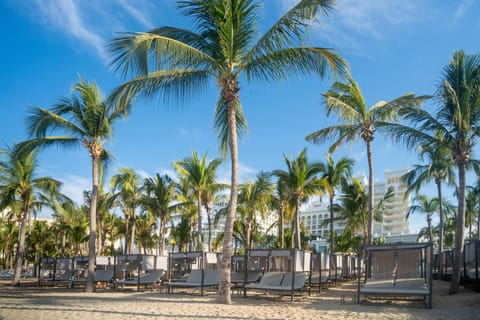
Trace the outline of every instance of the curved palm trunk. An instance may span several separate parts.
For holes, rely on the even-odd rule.
[[[366,142],[367,148],[367,155],[369,171],[369,184],[368,191],[369,189],[368,198],[368,217],[367,228],[368,230],[367,245],[372,245],[373,241],[374,227],[374,220],[373,222],[374,216],[374,169],[373,164],[372,151],[371,140]]]
[[[19,284],[23,261],[23,257],[25,252],[25,237],[27,221],[28,221],[29,211],[28,201],[29,195],[26,195],[23,200],[24,204],[23,208],[23,212],[21,224],[19,232],[16,253],[16,260],[15,265],[14,276],[12,282],[12,286],[20,285]]]
[[[466,164],[463,162],[458,164],[459,183],[458,194],[458,203],[457,226],[455,241],[454,262],[452,278],[450,287],[449,294],[454,294],[458,292],[459,288],[460,279],[461,273],[461,268],[463,264],[464,246],[463,248],[464,239],[465,217],[465,207],[466,203],[465,199],[466,187]]]
[[[229,142],[231,161],[231,188],[229,208],[226,220],[223,242],[221,268],[221,273],[219,287],[220,294],[218,300],[226,304],[231,304],[230,274],[231,272],[231,252],[232,246],[233,224],[235,217],[237,208],[238,178],[238,147],[236,123],[235,105],[235,101],[231,99],[228,99],[228,112]]]
[[[330,254],[334,254],[335,250],[334,245],[334,220],[333,203],[334,197],[333,199],[333,194],[329,197],[330,207]]]
[[[98,158],[93,156],[92,159],[92,182],[93,180],[92,188],[90,208],[89,216],[90,220],[89,248],[88,261],[88,271],[85,292],[94,292],[95,290],[94,276],[95,270],[95,259],[96,251],[95,253],[96,237],[96,209],[97,205],[98,183]]]
[[[198,216],[197,235],[197,250],[200,251],[203,249],[202,240],[202,221],[201,202],[201,193],[199,190],[197,193],[197,204]]]

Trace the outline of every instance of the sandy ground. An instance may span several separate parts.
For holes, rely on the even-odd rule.
[[[93,293],[86,293],[78,289],[25,286],[25,282],[21,287],[11,288],[6,281],[0,281],[0,319],[36,319],[67,319],[71,320],[110,319],[230,319],[238,320],[269,319],[355,319],[480,319],[480,294],[462,288],[458,294],[452,296],[448,295],[448,282],[434,281],[433,309],[427,309],[422,302],[372,301],[359,305],[353,302],[355,284],[351,282],[334,287],[320,293],[316,292],[308,296],[298,297],[291,303],[289,297],[268,296],[256,294],[245,298],[234,295],[232,305],[224,305],[216,302],[216,293],[210,292],[204,296],[191,292],[169,294],[161,290],[149,290],[141,292],[132,289],[115,291],[100,289]]]

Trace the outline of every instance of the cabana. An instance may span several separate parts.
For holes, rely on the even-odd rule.
[[[60,258],[46,258],[41,259],[38,281],[38,286],[49,285],[55,286],[62,283],[65,284],[70,285],[73,276],[72,263],[72,259]]]
[[[444,280],[449,281],[452,279],[454,262],[454,251],[455,250],[452,249],[448,250],[444,250],[444,251],[440,253],[440,261],[441,279]]]
[[[273,293],[282,295],[289,294],[292,302],[295,292],[302,292],[310,275],[311,259],[311,252],[295,249],[274,249],[268,252],[267,266],[264,273],[259,283],[245,284],[244,289],[244,297],[247,297],[247,291],[261,291],[267,293]]]
[[[423,243],[419,244],[367,246],[359,251],[358,272],[357,303],[361,303],[361,295],[365,298],[372,296],[390,300],[394,297],[422,297],[425,304],[431,309],[432,302],[433,247],[431,243]],[[361,267],[360,260],[364,260],[364,268]]]
[[[106,287],[113,281],[114,273],[114,264],[115,260],[114,257],[108,256],[95,256],[95,267],[94,280],[95,284],[101,287]],[[72,259],[73,263],[74,276],[71,281],[71,287],[80,286],[85,286],[88,272],[88,256],[77,256]]]
[[[143,288],[154,287],[161,284],[161,280],[166,277],[168,264],[168,258],[164,256],[145,255],[139,254],[132,254],[134,255],[120,256],[116,257],[116,265],[115,263],[116,274],[120,276],[113,283],[113,289],[122,288],[126,286],[137,286],[137,290],[139,291]]]
[[[217,253],[209,252],[187,252],[185,253],[170,253],[168,262],[168,284],[167,282],[168,293],[173,293],[173,288],[193,289],[198,290],[199,288],[202,296],[204,295],[204,289],[208,287],[218,287],[220,279],[220,273],[218,269],[219,263],[219,256]]]
[[[313,253],[311,261],[311,273],[309,281],[310,288],[318,286],[319,293],[321,289],[329,284],[330,259],[330,255],[326,253]]]
[[[476,291],[480,290],[480,240],[475,240],[470,242],[465,243],[465,247],[464,254],[465,255],[464,262],[464,271],[463,269],[464,277],[464,283],[466,288],[470,288]]]

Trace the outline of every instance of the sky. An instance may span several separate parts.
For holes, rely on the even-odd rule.
[[[0,147],[7,147],[27,139],[25,119],[31,106],[50,107],[60,98],[69,96],[79,77],[96,82],[106,96],[124,80],[110,68],[111,59],[106,50],[107,44],[122,32],[145,31],[161,26],[192,27],[192,21],[178,14],[175,1],[135,0],[0,0],[0,30],[2,42],[0,56]],[[333,48],[349,63],[352,75],[361,88],[368,105],[384,100],[388,101],[409,92],[419,95],[433,94],[440,80],[442,68],[447,65],[454,52],[461,49],[470,54],[479,53],[480,35],[480,1],[470,0],[439,1],[435,0],[338,0],[334,13],[320,17],[320,24],[312,30],[308,45]],[[258,172],[285,168],[284,156],[296,156],[303,148],[307,148],[309,161],[324,160],[329,145],[314,145],[305,141],[305,135],[337,122],[335,118],[327,118],[320,96],[332,86],[334,79],[320,79],[311,75],[272,83],[241,83],[240,97],[249,127],[249,133],[239,144],[240,181],[253,180]],[[160,99],[138,101],[127,119],[116,124],[114,139],[106,145],[116,158],[107,172],[110,177],[119,167],[131,167],[144,178],[158,173],[173,175],[172,163],[190,156],[193,150],[202,155],[207,152],[210,159],[218,156],[217,136],[213,129],[213,114],[218,90],[212,81],[206,93],[182,104],[165,103]],[[39,175],[53,177],[64,182],[63,191],[78,202],[82,202],[82,192],[91,188],[90,160],[85,149],[66,150],[51,148],[40,155]],[[383,181],[384,171],[407,168],[420,162],[415,153],[391,142],[377,133],[373,146],[375,181]],[[261,34],[298,1],[293,0],[265,0],[258,29]],[[365,145],[359,142],[341,147],[333,157],[348,156],[356,160],[355,175],[368,175]],[[426,225],[424,217],[413,215],[410,227],[413,232]],[[229,181],[229,160],[220,169],[219,180]],[[426,102],[424,108],[435,108],[434,102]]]

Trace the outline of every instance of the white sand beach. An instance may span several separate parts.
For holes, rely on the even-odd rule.
[[[359,305],[352,302],[354,283],[345,283],[321,293],[316,292],[309,296],[296,298],[292,303],[288,297],[267,296],[234,297],[232,305],[217,304],[215,293],[209,293],[205,296],[182,293],[169,294],[159,290],[139,292],[132,290],[111,291],[102,289],[94,293],[85,293],[80,289],[33,287],[12,288],[4,282],[0,284],[0,320],[18,319],[31,320],[46,319],[67,319],[71,320],[102,319],[231,319],[239,320],[266,319],[403,319],[434,319],[438,320],[469,319],[478,319],[480,312],[480,294],[462,288],[457,295],[448,295],[448,282],[434,281],[433,309],[428,309],[420,302],[408,303],[396,301],[392,302],[382,301]]]

